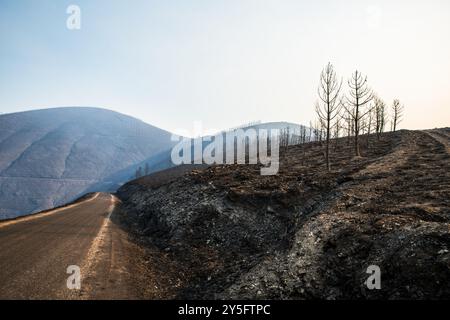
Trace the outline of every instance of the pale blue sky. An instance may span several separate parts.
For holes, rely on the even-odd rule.
[[[446,0],[350,1],[334,0],[309,1],[291,0],[165,0],[153,1],[71,0],[0,0],[0,113],[7,113],[38,108],[64,106],[100,106],[131,115],[168,130],[192,129],[193,121],[202,121],[204,126],[211,131],[234,126],[253,120],[307,123],[313,118],[319,72],[328,61],[334,63],[338,73],[346,79],[356,67],[368,76],[370,84],[378,94],[388,102],[397,97],[403,101],[408,111],[402,127],[414,129],[446,126],[450,124],[450,2]],[[71,3],[81,7],[81,30],[71,31],[66,28],[66,9]]]

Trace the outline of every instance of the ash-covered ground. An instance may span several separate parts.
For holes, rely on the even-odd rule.
[[[332,172],[325,171],[324,148],[320,143],[292,146],[282,152],[279,175],[262,177],[258,166],[230,165],[191,168],[181,167],[142,178],[124,185],[118,192],[123,207],[117,219],[131,233],[135,241],[147,248],[147,270],[153,286],[148,294],[148,298],[240,299],[450,299],[450,129],[425,131],[404,131],[384,134],[379,142],[376,136],[361,139],[362,157],[353,157],[353,145],[344,138],[332,142]],[[366,272],[370,265],[379,265],[381,272],[381,290],[368,290],[365,281],[370,276]]]

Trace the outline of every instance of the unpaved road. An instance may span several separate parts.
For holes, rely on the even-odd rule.
[[[132,277],[133,269],[139,268],[139,248],[127,240],[127,235],[109,219],[117,201],[111,194],[97,193],[87,200],[59,209],[13,221],[0,222],[0,299],[79,299],[138,298],[140,294],[134,281],[140,281],[139,277]],[[81,272],[81,290],[68,290],[67,285],[68,274],[66,269],[72,265],[80,266]]]

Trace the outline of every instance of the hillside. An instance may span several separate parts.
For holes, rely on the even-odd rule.
[[[147,164],[151,173],[153,173],[173,167],[174,165],[171,158],[171,149],[165,150],[142,161],[129,166],[108,176],[98,183],[90,187],[86,192],[93,192],[101,190],[114,192],[122,185],[127,182],[134,179],[136,171],[139,167],[144,168]],[[243,130],[252,129],[256,130],[257,135],[261,129],[266,130],[280,130],[280,132],[289,128],[292,142],[292,144],[299,135],[300,131],[304,129],[306,135],[312,134],[309,128],[297,124],[286,122],[270,122],[266,123],[260,123],[248,126],[243,126],[239,128]],[[202,145],[204,149],[211,141],[204,141]],[[223,131],[222,134],[225,142],[226,140],[226,131]],[[191,150],[191,154],[194,155],[194,149],[192,146]],[[226,154],[226,150],[224,150],[224,154]]]
[[[146,271],[152,279],[158,279],[156,285],[149,289],[149,296],[155,298],[248,298],[301,299],[314,298],[337,299],[355,298],[366,299],[397,299],[450,298],[450,129],[425,131],[404,131],[383,134],[381,141],[371,136],[368,148],[366,136],[362,140],[362,158],[353,157],[351,144],[344,138],[333,142],[332,172],[328,173],[324,168],[323,147],[318,143],[292,146],[281,154],[280,173],[274,176],[260,176],[259,166],[233,165],[188,169],[173,169],[133,181],[120,188],[117,194],[122,201],[122,213],[115,217],[148,251]],[[381,268],[382,289],[370,291],[364,284],[368,276],[365,271],[372,264]]]
[[[90,187],[114,173],[170,148],[172,144],[169,133],[128,116],[104,109],[72,107],[40,110],[0,115],[0,219],[9,218],[50,208],[70,201]]]

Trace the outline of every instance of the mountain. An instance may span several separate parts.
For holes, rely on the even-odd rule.
[[[276,129],[281,130],[285,130],[289,127],[290,132],[299,132],[302,128],[306,128],[308,130],[310,129],[301,125],[289,122],[283,122],[285,121],[281,122],[273,122],[259,123],[247,126],[244,126],[244,129],[253,128],[257,130],[264,129],[272,129],[272,130]]]
[[[138,163],[133,164],[121,170],[110,175],[103,180],[87,189],[86,192],[94,192],[99,190],[106,191],[114,191],[127,182],[134,179],[136,171],[140,166],[143,170],[147,164],[149,170],[149,174],[170,168],[174,166],[171,159],[171,149],[168,149],[152,156]],[[305,130],[306,135],[309,137],[310,129],[304,126],[287,122],[269,122],[267,123],[259,123],[250,125],[246,125],[241,127],[228,130],[231,131],[238,129],[246,130],[249,129],[254,129],[258,132],[260,129],[269,130],[275,129],[281,131],[289,129],[292,144],[297,136],[300,134],[301,130]],[[203,150],[209,143],[209,141],[203,141]],[[195,154],[192,146],[191,150],[191,154]],[[224,137],[225,142],[225,135],[226,131],[223,131]]]
[[[121,170],[171,148],[173,144],[170,133],[128,116],[105,109],[85,107],[64,107],[0,115],[0,219],[10,218],[54,207],[70,201],[107,177]]]
[[[169,132],[154,127],[134,118],[105,109],[84,107],[65,107],[0,115],[0,219],[11,218],[43,210],[64,204],[87,192],[106,191],[114,191],[127,182],[134,179],[137,168],[148,166],[151,174],[174,166],[171,159],[171,147],[176,143],[171,141]],[[244,126],[240,129],[275,129],[284,130],[289,127],[291,134],[295,135],[302,127],[296,124],[285,122],[272,122]],[[209,143],[205,142],[204,147]]]

